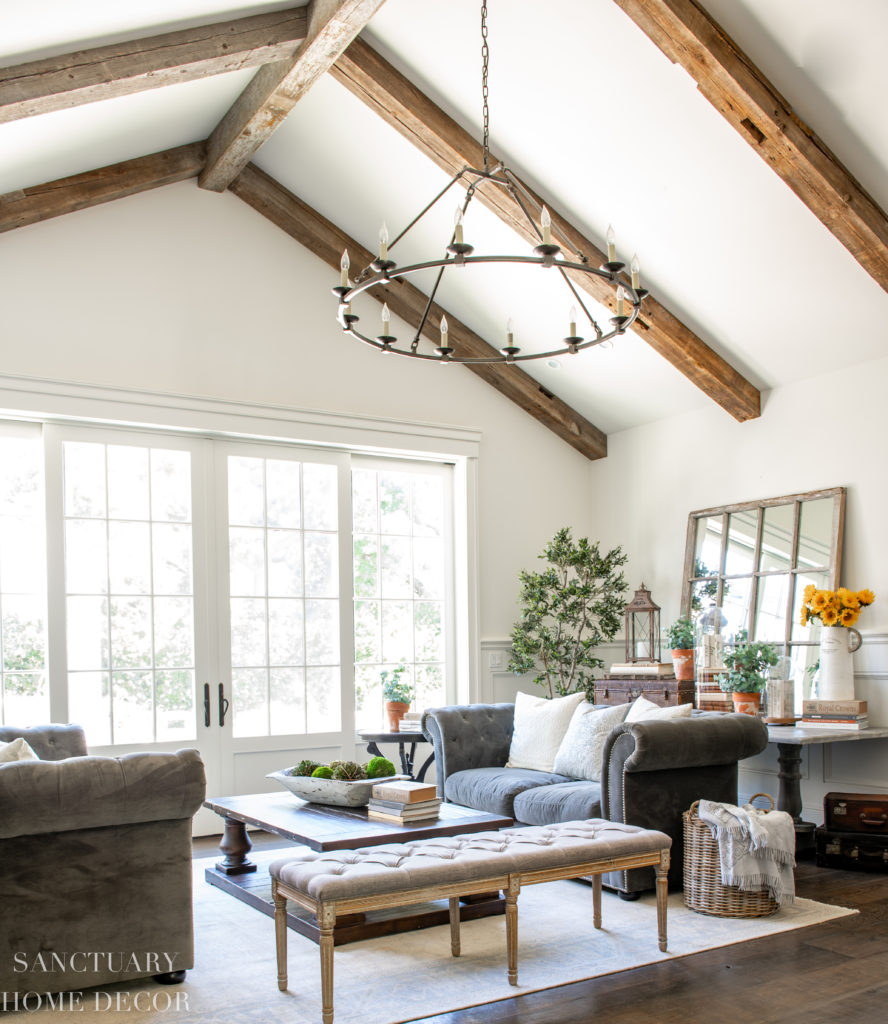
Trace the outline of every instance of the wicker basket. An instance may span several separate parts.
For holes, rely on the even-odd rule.
[[[776,912],[780,907],[766,889],[750,892],[721,884],[718,844],[696,812],[700,801],[695,801],[687,812],[683,812],[684,860],[684,893],[686,905],[694,911],[713,916],[736,918],[750,918],[767,916]],[[771,801],[769,810],[774,810],[774,801],[767,793],[754,794],[750,802],[761,796]]]

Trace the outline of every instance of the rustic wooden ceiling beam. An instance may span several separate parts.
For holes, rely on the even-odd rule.
[[[216,127],[208,140],[207,164],[199,179],[200,187],[219,192],[224,191],[260,147],[284,120],[296,103],[327,70],[381,6],[384,0],[311,0],[307,9],[307,36],[293,59],[274,62],[261,68]]]
[[[254,164],[248,164],[230,186],[232,192],[299,242],[337,272],[330,280],[337,283],[342,252],[347,249],[353,265],[367,265],[375,256]],[[545,389],[516,365],[498,364],[470,365],[466,367],[589,459],[604,458],[607,453],[607,436],[565,403]],[[445,312],[450,326],[450,342],[461,354],[480,357],[496,355],[497,351],[449,312],[433,303],[424,334],[433,341],[438,342],[437,325]],[[370,289],[369,293],[380,302],[387,302],[393,313],[409,322],[418,322],[426,305],[427,297],[409,282],[401,281]],[[331,293],[331,320],[334,313],[334,298]]]
[[[307,33],[307,16],[305,6],[111,44],[0,69],[0,123],[223,73],[292,58]]]
[[[197,176],[204,163],[205,143],[201,141],[42,184],[14,191],[0,196],[0,232],[4,232]]]
[[[797,195],[883,289],[888,290],[888,216],[742,50],[694,0],[614,0],[671,61],[683,67],[695,79],[702,94]]]
[[[465,166],[482,167],[482,145],[361,39],[352,43],[331,69],[331,75],[451,176]],[[760,392],[656,299],[649,295],[633,331],[740,422],[760,416]],[[547,202],[552,218],[552,240],[575,253],[582,253],[595,267],[605,262],[607,255]],[[504,190],[479,188],[477,197],[528,242],[539,243],[518,204]],[[614,298],[611,286],[597,277],[577,272],[570,277],[598,301],[613,309]],[[543,200],[525,184],[521,184],[539,210]]]

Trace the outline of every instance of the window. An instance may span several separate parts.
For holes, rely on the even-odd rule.
[[[446,702],[449,605],[452,591],[450,537],[450,467],[407,468],[402,465],[377,468],[362,463],[352,470],[356,720],[359,728],[378,728],[384,720],[379,672],[405,666],[401,679],[415,686],[414,708],[421,709]]]
[[[50,717],[46,665],[46,599],[43,458],[39,427],[9,424],[0,426],[0,593],[0,721],[7,724],[48,721]]]

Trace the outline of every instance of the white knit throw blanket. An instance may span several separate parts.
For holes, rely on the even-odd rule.
[[[700,800],[697,813],[718,842],[722,885],[737,886],[742,891],[754,891],[766,888],[774,900],[779,904],[794,902],[795,831],[792,817],[787,812],[758,810],[750,804],[739,807],[731,804]]]

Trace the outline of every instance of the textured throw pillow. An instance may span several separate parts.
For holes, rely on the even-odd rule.
[[[693,707],[692,703],[669,707],[661,707],[641,696],[633,703],[626,717],[625,722],[635,722],[656,719],[666,719],[691,717]]]
[[[552,772],[555,757],[576,707],[584,701],[583,693],[577,693],[554,699],[539,698],[520,692],[516,696],[513,733],[507,767],[535,769],[546,772]]]
[[[38,756],[26,741],[20,737],[8,743],[0,744],[0,763],[28,760],[37,760]]]
[[[602,756],[605,740],[613,728],[623,722],[630,708],[629,704],[597,709],[585,701],[575,709],[567,730],[554,760],[554,772],[573,778],[600,781]]]

